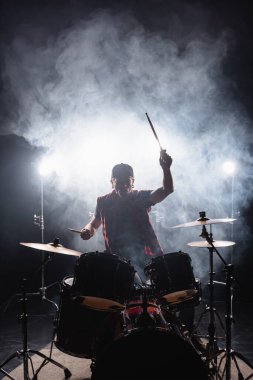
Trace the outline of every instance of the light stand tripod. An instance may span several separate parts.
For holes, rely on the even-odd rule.
[[[23,343],[23,348],[20,350],[18,350],[7,358],[4,362],[0,364],[0,372],[4,373],[8,377],[13,380],[16,379],[9,374],[2,368],[9,362],[16,357],[19,358],[23,358],[23,380],[31,380],[31,377],[29,375],[29,362],[30,362],[33,375],[32,379],[37,380],[38,369],[35,373],[34,369],[32,359],[30,354],[35,354],[39,356],[44,359],[43,364],[50,362],[55,365],[63,369],[65,374],[65,380],[72,375],[68,368],[65,367],[56,361],[51,358],[51,352],[49,357],[38,351],[34,350],[28,349],[28,341],[27,334],[28,336],[27,319],[28,316],[27,311],[27,296],[26,287],[27,279],[23,277],[21,286],[22,292],[22,297],[20,301],[22,305],[22,312],[19,318],[21,322],[22,333]],[[41,265],[44,265],[48,259],[47,257]],[[41,365],[39,369],[43,367]]]

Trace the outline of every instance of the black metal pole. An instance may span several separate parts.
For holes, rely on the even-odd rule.
[[[209,345],[208,349],[209,351],[208,355],[212,358],[214,354],[215,350],[215,345],[216,341],[215,337],[215,333],[214,312],[214,288],[213,277],[215,274],[213,270],[213,249],[209,247],[209,254],[210,252],[209,259],[209,265],[210,269],[209,276],[209,282],[210,302],[210,308],[208,332],[209,332]]]
[[[27,303],[26,286],[26,282],[27,282],[26,278],[23,278],[22,283],[22,300],[21,298],[22,306],[22,313],[20,318],[21,320],[22,326],[23,346],[23,372],[24,380],[28,380],[29,379],[28,370],[28,342],[27,333],[28,335],[27,326]]]
[[[231,344],[232,346],[231,339],[232,335],[231,334],[231,328],[233,319],[232,310],[232,298],[233,294],[232,281],[232,274],[233,268],[232,264],[229,264],[225,266],[226,276],[226,313],[225,317],[226,325],[226,366],[225,364],[226,372],[226,380],[230,380],[231,378]]]

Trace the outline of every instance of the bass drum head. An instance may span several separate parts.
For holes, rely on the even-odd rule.
[[[92,380],[102,380],[106,379],[115,380],[152,380],[156,379],[163,380],[185,380],[191,378],[195,380],[208,380],[208,372],[206,366],[203,361],[190,343],[174,333],[161,329],[137,329],[132,331],[125,336],[114,341],[101,356],[96,359],[95,365],[92,371]]]

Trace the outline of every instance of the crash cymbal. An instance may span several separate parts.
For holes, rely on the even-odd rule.
[[[74,250],[68,249],[59,244],[54,245],[54,243],[43,244],[41,243],[25,243],[21,242],[20,244],[24,246],[25,246],[36,249],[37,250],[46,251],[54,253],[58,253],[75,256],[79,256],[83,253]]]
[[[197,293],[198,291],[194,289],[190,289],[186,290],[178,291],[164,295],[163,298],[169,303],[173,305],[176,304],[178,304],[185,301],[193,299],[193,298]]]
[[[213,224],[222,223],[231,223],[237,219],[232,218],[214,219],[210,219],[206,218],[206,220],[203,220],[199,219],[195,221],[190,222],[178,225],[177,225],[170,228],[188,227],[200,226]]]
[[[210,245],[207,241],[197,241],[193,242],[187,243],[189,246],[196,247],[205,247],[207,248],[212,247],[211,243]],[[213,241],[213,245],[215,247],[223,247],[232,246],[236,244],[235,242],[231,241]]]
[[[98,297],[86,296],[76,296],[78,297],[73,297],[73,300],[79,304],[83,305],[89,308],[100,311],[111,311],[122,310],[124,309],[124,305],[115,301],[108,299]]]

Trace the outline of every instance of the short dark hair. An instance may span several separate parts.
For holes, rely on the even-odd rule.
[[[123,176],[127,176],[134,177],[133,169],[130,165],[122,163],[114,166],[112,170],[112,174],[111,177],[114,178],[120,177]]]

